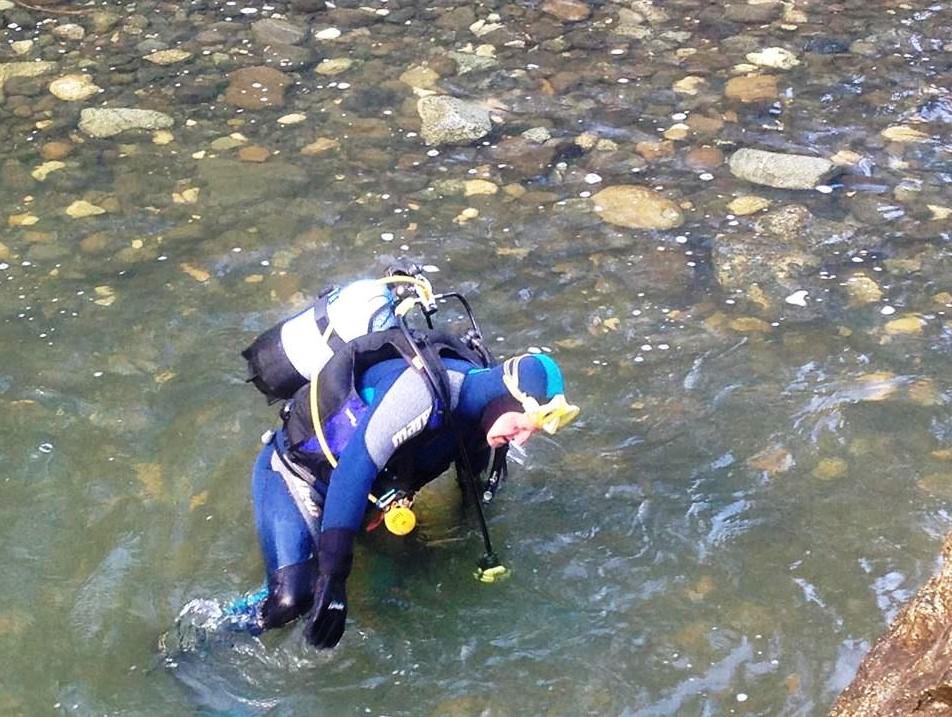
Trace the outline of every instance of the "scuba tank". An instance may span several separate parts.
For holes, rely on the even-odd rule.
[[[373,332],[398,326],[395,311],[399,299],[384,280],[359,280],[342,288],[334,287],[323,292],[311,307],[277,324],[260,335],[241,354],[248,363],[248,380],[266,396],[270,403],[291,398],[297,390],[311,380],[348,341]]]

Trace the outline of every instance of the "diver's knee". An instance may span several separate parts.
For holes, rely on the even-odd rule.
[[[262,608],[262,616],[265,628],[277,627],[286,624],[307,612],[313,604],[313,577],[316,571],[316,560],[312,559],[304,562],[278,569],[269,578],[269,594]]]

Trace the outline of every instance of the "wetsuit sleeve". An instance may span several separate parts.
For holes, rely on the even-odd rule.
[[[433,401],[425,379],[404,365],[399,371],[379,378],[370,388],[374,397],[369,410],[361,419],[354,434],[340,455],[338,465],[332,472],[324,506],[323,531],[336,529],[359,531],[368,503],[368,494],[378,474],[386,465],[397,448],[405,442],[425,429],[433,411]]]

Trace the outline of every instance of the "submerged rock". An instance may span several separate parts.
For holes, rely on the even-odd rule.
[[[323,60],[314,70],[318,75],[332,76],[343,73],[352,67],[354,61],[348,58],[328,58]]]
[[[755,74],[731,78],[725,85],[725,96],[730,99],[735,99],[745,103],[764,102],[778,97],[778,78],[772,75]]]
[[[619,185],[605,188],[592,197],[595,211],[608,223],[629,228],[642,229],[659,229],[664,230],[679,227],[685,219],[677,204],[655,191],[647,188],[635,185]]]
[[[45,160],[61,160],[73,152],[75,148],[71,142],[65,141],[52,141],[44,144],[40,147],[39,152],[40,156]]]
[[[297,45],[304,41],[307,36],[307,28],[299,26],[287,21],[273,18],[266,18],[253,23],[251,27],[252,35],[257,43],[263,45],[273,44],[288,45]]]
[[[521,178],[534,177],[546,174],[560,147],[560,142],[551,140],[541,143],[536,142],[522,136],[503,139],[489,153],[495,162],[512,168]]]
[[[760,51],[748,53],[745,58],[750,62],[760,66],[786,70],[797,66],[801,63],[793,53],[783,48],[777,47],[769,47]]]
[[[87,108],[82,111],[79,125],[79,129],[89,136],[100,138],[108,138],[132,129],[156,130],[170,127],[175,123],[171,116],[157,111],[133,108]]]
[[[293,9],[299,12],[306,13],[313,13],[325,9],[326,5],[325,0],[291,0],[290,4]]]
[[[849,43],[845,40],[839,38],[823,36],[815,36],[808,39],[804,44],[804,50],[810,53],[826,55],[837,54],[843,54],[849,52]]]
[[[411,87],[430,90],[437,90],[437,82],[439,79],[439,74],[431,68],[420,65],[415,65],[410,67],[399,76],[399,80]]]
[[[287,162],[271,161],[260,164],[226,159],[211,159],[198,163],[199,177],[203,180],[209,193],[209,199],[212,204],[227,207],[257,202],[269,198],[293,195],[307,182],[307,175],[304,170]]]
[[[885,634],[881,636],[864,659],[852,683],[843,691],[834,704],[828,717],[873,717],[934,714],[949,714],[952,710],[952,643],[948,640],[952,627],[952,532],[946,538],[942,550],[944,561],[940,570],[897,615]]]
[[[546,0],[541,7],[542,11],[557,18],[564,23],[580,22],[588,18],[591,14],[591,9],[586,3],[579,0]]]
[[[487,109],[481,105],[445,95],[422,97],[417,104],[417,110],[422,122],[421,133],[427,145],[466,145],[485,136],[492,130],[492,123]]]
[[[716,235],[711,253],[711,261],[717,281],[724,290],[748,293],[755,284],[765,300],[757,302],[768,308],[786,303],[791,304],[791,292],[805,291],[812,295],[821,292],[815,270],[823,261],[823,256],[854,235],[855,227],[812,215],[806,206],[794,204],[779,207],[758,217],[750,232]],[[807,318],[807,312],[799,311],[800,318]]]
[[[271,67],[265,66],[254,66],[237,70],[228,75],[230,82],[226,90],[224,99],[229,104],[248,110],[259,110],[268,107],[282,107],[284,103],[284,95],[287,87],[292,81],[289,76]]]
[[[16,77],[36,77],[51,71],[57,66],[52,62],[13,62],[0,64],[0,101],[4,100],[3,88],[4,84],[9,80]]]
[[[92,11],[89,17],[90,27],[93,33],[101,33],[110,32],[120,19],[120,15],[114,12],[103,10]]]
[[[90,76],[85,74],[70,74],[53,80],[49,86],[50,93],[59,99],[65,101],[82,101],[100,92],[101,88],[95,84]]]
[[[52,31],[53,35],[60,39],[77,42],[84,39],[86,32],[84,28],[80,25],[75,23],[64,23],[54,27]]]
[[[751,3],[733,3],[726,8],[725,16],[728,20],[745,23],[767,23],[779,17],[783,9],[783,3],[769,0],[765,2]]]
[[[898,125],[888,127],[880,132],[881,136],[886,140],[901,143],[918,143],[930,141],[930,136],[923,132],[914,128],[902,125]]]
[[[802,155],[786,154],[746,148],[737,151],[729,158],[729,165],[732,175],[753,183],[783,189],[811,189],[831,178],[840,169],[828,159]]]
[[[106,213],[105,209],[99,206],[84,200],[76,200],[65,209],[65,213],[72,218],[84,218],[98,215]]]
[[[317,156],[326,152],[340,148],[340,142],[334,138],[318,137],[315,141],[308,144],[301,148],[300,153],[305,156]]]
[[[167,49],[155,51],[143,57],[143,59],[153,64],[161,66],[166,66],[182,62],[192,57],[192,53],[182,49]]]
[[[753,195],[743,195],[732,200],[727,206],[728,211],[737,216],[744,216],[756,213],[769,207],[771,203],[769,199]]]

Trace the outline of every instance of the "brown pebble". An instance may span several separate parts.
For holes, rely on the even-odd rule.
[[[724,155],[717,147],[705,146],[692,148],[685,156],[685,163],[689,168],[697,170],[708,170],[713,169],[721,165],[724,160]]]
[[[250,145],[241,148],[238,153],[238,156],[241,161],[260,163],[266,161],[271,155],[270,151],[264,147],[256,145]]]
[[[591,8],[585,3],[578,0],[546,0],[541,7],[542,11],[557,18],[564,23],[577,22],[587,19],[591,14]]]
[[[292,83],[291,77],[273,68],[265,66],[243,67],[228,74],[230,82],[225,91],[224,100],[227,104],[233,105],[247,110],[258,110],[274,107],[280,107],[284,105],[286,88]]]
[[[714,135],[723,128],[724,121],[718,118],[695,114],[691,114],[685,123],[695,132],[699,134]]]
[[[762,102],[774,99],[778,96],[778,79],[775,75],[751,75],[731,78],[725,85],[725,96],[746,103]]]
[[[451,57],[443,55],[434,55],[428,59],[428,66],[439,75],[443,77],[455,75],[458,70],[457,62]]]
[[[96,203],[108,213],[116,213],[120,211],[121,205],[117,197],[112,196],[108,196]]]
[[[661,141],[648,141],[638,142],[635,147],[636,152],[649,162],[672,156],[675,150],[675,144],[670,141],[665,140]]]
[[[51,141],[42,145],[39,150],[40,156],[45,160],[59,160],[63,159],[72,153],[75,148],[73,144],[67,141]]]
[[[112,238],[104,232],[97,232],[84,237],[79,243],[80,250],[84,253],[89,254],[95,254],[106,250],[112,241]]]
[[[576,88],[584,79],[579,73],[568,71],[560,71],[547,79],[556,94],[564,94]]]

